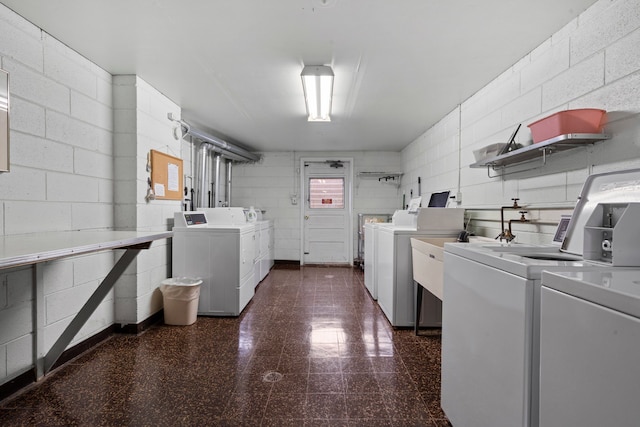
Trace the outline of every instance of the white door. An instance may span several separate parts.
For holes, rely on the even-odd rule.
[[[353,263],[352,248],[353,244],[352,233],[351,181],[351,168],[352,162],[348,160],[309,160],[302,159],[303,179],[302,187],[304,192],[303,196],[304,200],[302,226],[302,264],[344,263],[349,264]]]

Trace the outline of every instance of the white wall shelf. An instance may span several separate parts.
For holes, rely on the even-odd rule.
[[[471,168],[481,168],[486,167],[489,177],[493,178],[507,175],[505,167],[541,158],[543,166],[546,162],[546,157],[550,154],[576,148],[582,146],[594,144],[596,142],[608,139],[611,137],[605,134],[565,134],[537,143],[499,155],[486,158],[476,162],[470,165]],[[492,170],[502,169],[502,174],[492,176],[490,172]],[[520,170],[516,172],[524,172]]]

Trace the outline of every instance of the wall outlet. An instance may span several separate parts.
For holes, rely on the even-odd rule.
[[[292,194],[290,197],[291,203],[293,205],[297,205],[298,201],[297,195],[296,194]]]

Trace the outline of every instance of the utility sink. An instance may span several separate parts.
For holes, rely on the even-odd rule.
[[[456,242],[456,237],[438,238],[411,238],[413,273],[413,279],[422,286],[442,301],[443,295],[443,262],[444,244],[448,242]]]

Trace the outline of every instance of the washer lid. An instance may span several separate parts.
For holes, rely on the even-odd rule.
[[[566,235],[561,248],[562,251],[581,256],[583,255],[584,227],[599,203],[619,203],[640,202],[640,169],[629,170],[590,175],[585,181],[569,224]]]
[[[544,270],[569,271],[577,267],[582,268],[589,265],[580,258],[576,259],[567,259],[565,254],[560,253],[558,246],[548,245],[538,245],[516,244],[508,245],[496,243],[445,243],[445,252],[453,254],[479,263],[526,279],[539,280]],[[445,261],[445,270],[447,267],[447,261]]]
[[[600,268],[589,271],[559,272],[544,272],[542,279],[543,286],[589,301],[632,316],[640,318],[640,269],[614,268]]]

